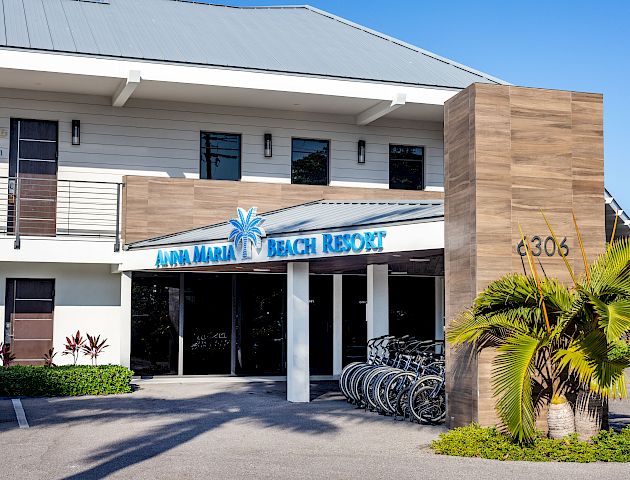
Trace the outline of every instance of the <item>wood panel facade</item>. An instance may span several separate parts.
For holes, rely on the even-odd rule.
[[[123,197],[123,219],[122,234],[124,243],[128,243],[167,234],[226,221],[234,217],[236,207],[249,208],[256,205],[261,213],[318,200],[434,200],[443,198],[442,192],[399,190],[372,188],[338,187],[231,181],[184,179],[138,176],[125,176],[124,180]]]
[[[605,241],[603,165],[603,134],[602,95],[517,87],[473,84],[445,103],[445,285],[447,326],[461,311],[470,306],[475,296],[491,281],[508,272],[523,272],[523,262],[517,251],[520,224],[527,237],[540,236],[543,250],[540,260],[547,274],[568,282],[569,276],[559,254],[548,256],[544,253],[544,240],[549,234],[540,210],[544,211],[558,236],[566,239],[572,266],[579,272],[583,266],[570,213],[575,212],[589,258],[602,251]],[[477,357],[474,352],[448,348],[447,385],[450,425],[455,426],[475,421],[485,424],[497,423],[490,383],[492,352],[484,352]]]

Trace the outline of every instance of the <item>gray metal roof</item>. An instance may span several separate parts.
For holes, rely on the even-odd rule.
[[[444,210],[442,201],[337,201],[321,200],[260,214],[264,219],[263,226],[268,236],[286,235],[306,232],[347,228],[362,228],[374,225],[384,225],[414,223],[443,220]],[[226,222],[191,230],[132,243],[128,247],[129,249],[199,243],[226,240],[233,226]]]
[[[605,201],[605,215],[606,237],[606,241],[609,242],[614,229],[615,232],[615,239],[617,239],[630,236],[630,218],[624,209],[620,205],[612,194],[606,189],[604,197]]]
[[[223,67],[360,79],[430,86],[464,88],[474,82],[505,83],[500,80],[457,63],[309,6],[263,7],[232,7],[175,0],[0,0],[0,47],[31,49],[78,54],[219,66]]]

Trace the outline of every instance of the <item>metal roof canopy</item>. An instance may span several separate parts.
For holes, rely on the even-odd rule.
[[[612,234],[614,228],[615,231],[615,239],[617,239],[630,236],[630,218],[611,193],[605,188],[605,206],[606,241],[610,241]],[[616,228],[614,227],[615,221],[617,224]]]
[[[0,0],[0,47],[46,51],[94,56],[148,60],[167,63],[177,63],[366,80],[448,88],[464,88],[474,82],[505,83],[498,79],[393,38],[308,6],[248,7],[233,7],[176,0],[121,0],[95,1],[60,0]]]
[[[442,221],[444,214],[443,201],[340,201],[320,200],[260,214],[264,219],[263,225],[268,237],[325,230],[332,230],[401,224]],[[233,226],[226,222],[132,243],[127,246],[128,250],[178,245],[185,245],[223,240],[227,240]]]

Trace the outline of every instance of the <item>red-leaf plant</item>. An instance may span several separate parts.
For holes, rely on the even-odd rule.
[[[56,365],[54,362],[54,358],[57,354],[57,352],[54,352],[54,348],[50,348],[52,349],[49,349],[48,353],[44,354],[43,358],[45,363],[44,362],[44,366],[49,367],[56,367]]]
[[[0,343],[0,362],[1,360],[3,366],[8,367],[15,359],[15,355],[11,352],[11,348],[10,345],[7,345],[3,343]]]
[[[100,336],[92,336],[86,333],[87,339],[87,343],[82,346],[82,350],[86,356],[90,356],[93,365],[97,365],[97,358],[108,345],[106,345],[107,339],[100,340]]]
[[[85,343],[85,339],[81,336],[80,331],[77,331],[76,334],[70,337],[66,337],[66,343],[62,355],[73,355],[73,364],[76,365],[80,351],[84,347]]]

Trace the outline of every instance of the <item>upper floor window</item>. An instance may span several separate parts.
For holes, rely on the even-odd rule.
[[[303,139],[294,138],[292,141],[291,166],[291,183],[296,184],[327,185],[329,177],[329,141],[325,140]]]
[[[424,148],[417,146],[395,145],[390,145],[389,158],[389,189],[422,190],[424,187]]]
[[[201,132],[200,149],[200,179],[226,180],[240,180],[241,176],[241,136],[236,134]]]

